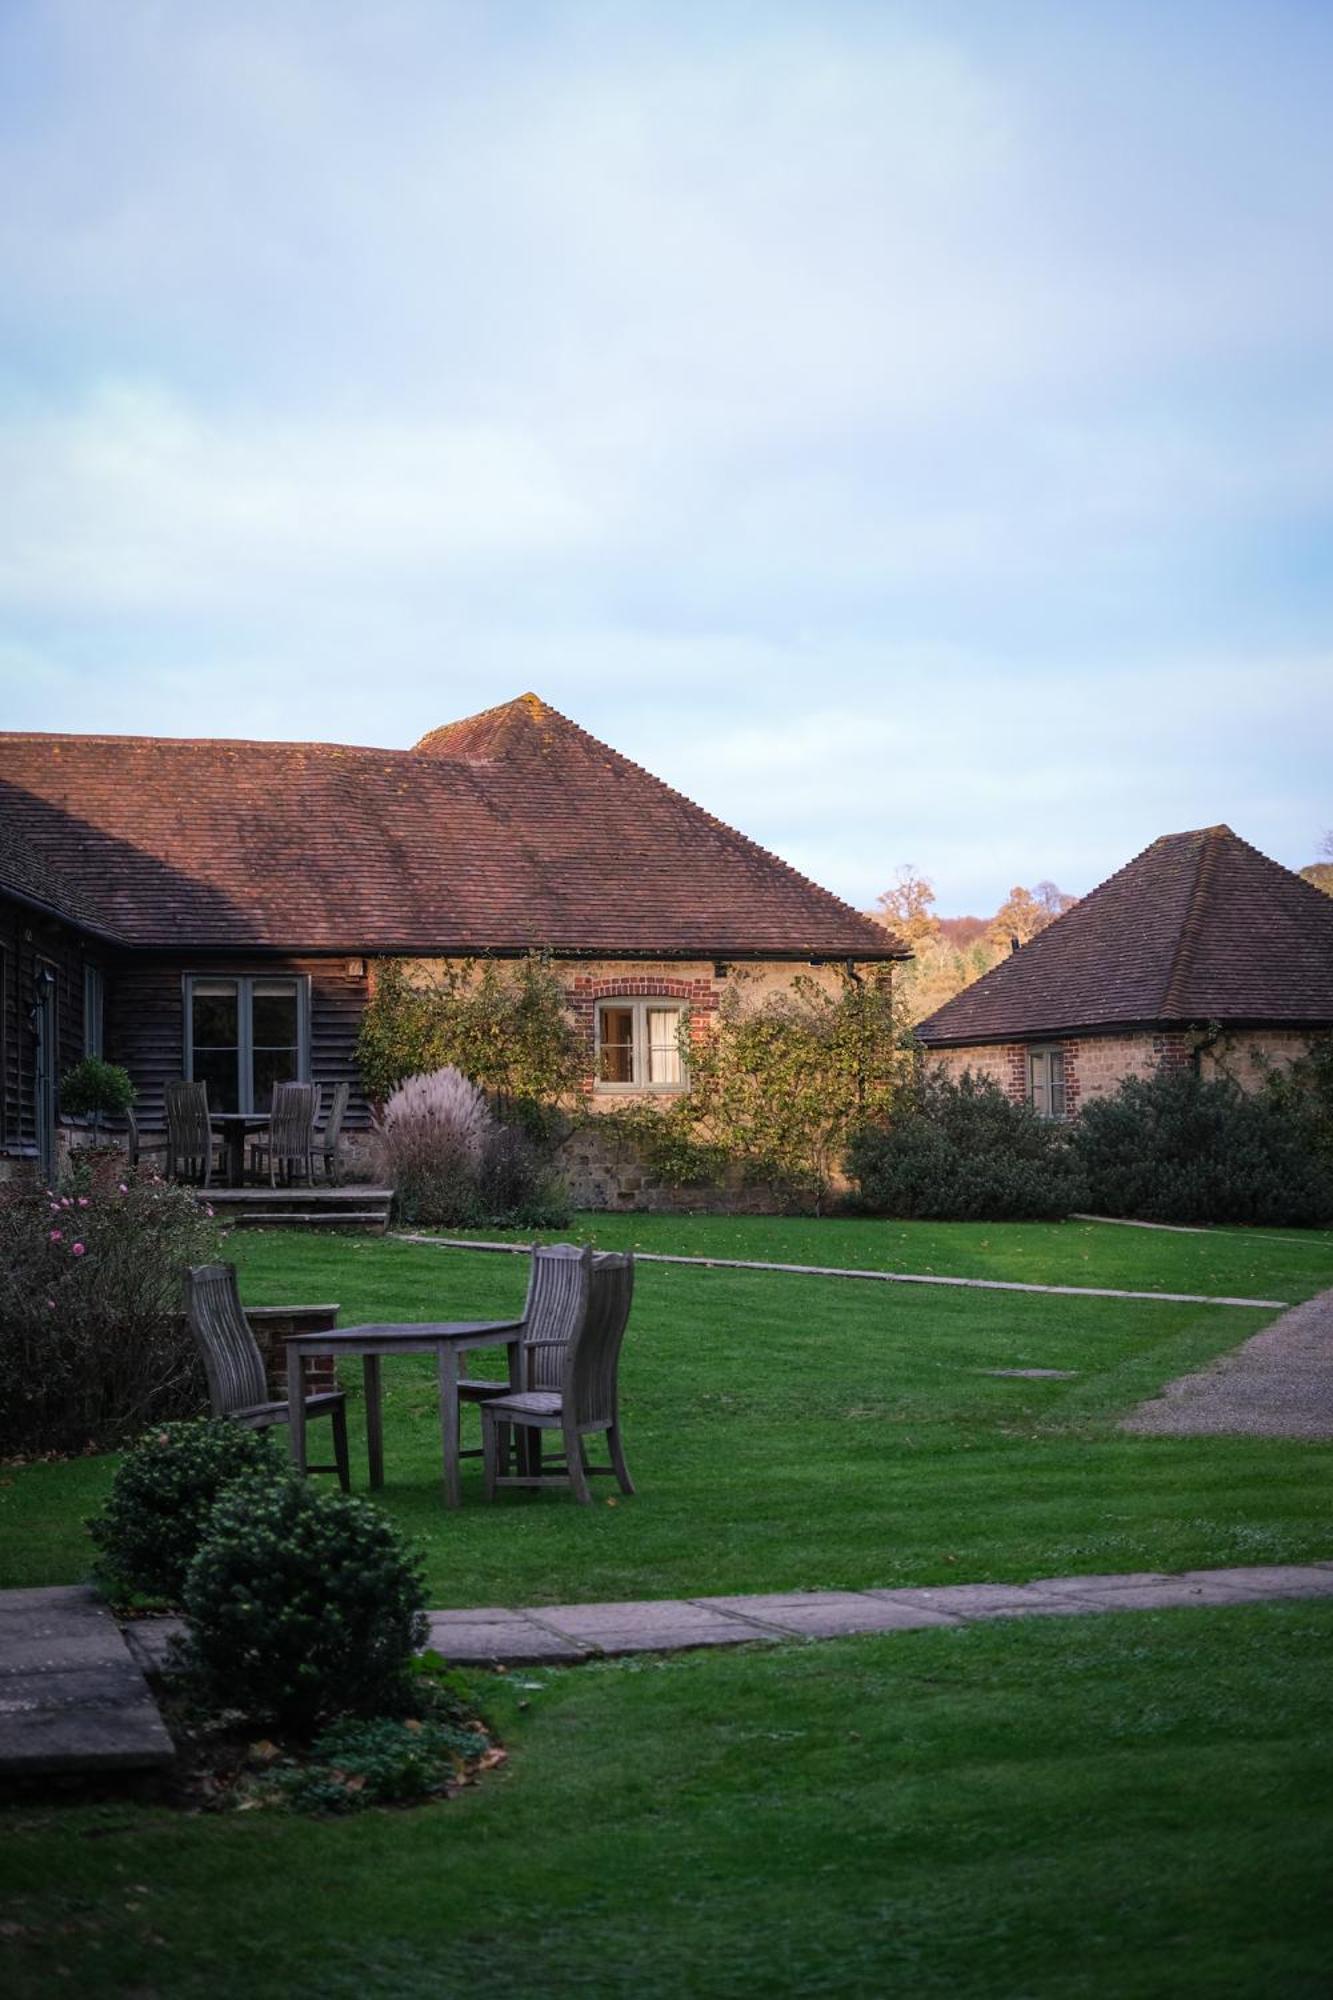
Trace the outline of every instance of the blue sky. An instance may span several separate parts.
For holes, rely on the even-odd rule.
[[[1309,4],[893,4],[593,4],[308,0],[0,0],[0,725],[12,728],[309,738],[392,745],[529,688],[851,900],[867,904],[906,861],[933,877],[943,911],[991,910],[1017,879],[1084,891],[1160,833],[1222,820],[1290,866],[1310,861],[1333,818],[1333,119],[1333,7]]]

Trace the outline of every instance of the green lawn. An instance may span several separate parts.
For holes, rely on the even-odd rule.
[[[508,1494],[492,1509],[480,1504],[480,1464],[465,1465],[465,1508],[446,1516],[437,1498],[440,1452],[430,1365],[406,1360],[386,1368],[387,1508],[425,1549],[433,1604],[514,1603],[808,1587],[885,1585],[1328,1555],[1326,1447],[1282,1441],[1131,1438],[1115,1429],[1114,1417],[1166,1380],[1237,1343],[1273,1317],[1265,1310],[915,1287],[642,1264],[623,1368],[625,1431],[639,1498],[580,1510],[563,1494]],[[944,1270],[988,1269],[1065,1280],[1076,1263],[1090,1284],[1142,1278],[1126,1261],[1141,1253],[1162,1290],[1234,1290],[1292,1299],[1333,1281],[1333,1242],[1175,1236],[1102,1226],[944,1228],[907,1231],[911,1261]],[[245,1298],[254,1304],[337,1298],[347,1320],[508,1314],[519,1308],[526,1276],[523,1259],[373,1239],[259,1232],[232,1238]],[[106,1459],[10,1470],[0,1488],[0,1585],[76,1579],[89,1555],[81,1525],[111,1476]],[[901,1224],[621,1219],[599,1225],[605,1240],[647,1236],[688,1253],[740,1238],[757,1254],[843,1259],[836,1245],[854,1231],[854,1261],[892,1260]],[[1078,1371],[1067,1382],[994,1378],[985,1369],[1036,1366]],[[365,1465],[357,1430],[355,1472]]]
[[[1056,1223],[1008,1224],[947,1224],[851,1218],[685,1216],[587,1213],[564,1235],[605,1248],[635,1248],[650,1252],[1071,1285],[1271,1298],[1293,1303],[1333,1283],[1333,1233],[1211,1230],[1193,1234],[1114,1224]],[[492,1229],[469,1232],[495,1241],[506,1234]]]
[[[412,1813],[310,1823],[261,1814],[184,1818],[142,1802],[0,1809],[0,1989],[22,2000],[68,1989],[143,1996],[461,1996],[486,1980],[514,1998],[925,1994],[1129,2000],[1327,1995],[1333,1955],[1333,1602],[1076,1617],[511,1674],[488,1680],[486,1701],[511,1752],[510,1766],[458,1801]],[[440,1509],[435,1403],[428,1368],[410,1360],[387,1368],[388,1509],[425,1549],[433,1604],[513,1603],[774,1588],[1018,1578],[1059,1572],[1328,1557],[1328,1447],[1276,1441],[1127,1438],[1115,1416],[1170,1377],[1239,1342],[1274,1316],[1264,1310],[870,1284],[643,1264],[624,1361],[625,1427],[640,1497],[580,1510],[563,1494],[511,1495],[487,1509],[471,1465],[459,1514]],[[676,1251],[1293,1299],[1333,1284],[1330,1238],[1178,1237],[1098,1226],[962,1227],[585,1217],[600,1239]],[[257,1233],[231,1240],[248,1302],[339,1299],[346,1319],[510,1313],[523,1296],[523,1259],[380,1240]],[[87,1573],[81,1521],[106,1488],[111,1462],[91,1459],[0,1471],[0,1583],[51,1583]],[[1066,1382],[995,1379],[985,1369],[1024,1365],[1077,1370]]]
[[[1327,1995],[1333,1941],[1333,1603],[1044,1620],[518,1675],[490,1685],[511,1764],[464,1798],[422,1811],[312,1824],[255,1814],[185,1819],[139,1804],[1,1813],[0,1984],[17,2000],[69,1991],[145,1996],[376,1996],[428,2000],[489,1989],[523,2000],[597,1992],[643,2000],[756,1996],[1033,1996],[1033,2000],[1274,2000]]]

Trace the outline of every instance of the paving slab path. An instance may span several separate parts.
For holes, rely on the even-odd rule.
[[[12,1591],[0,1594],[0,1781],[46,1775],[149,1771],[169,1765],[175,1752],[139,1664],[135,1661],[116,1622],[95,1589],[81,1586]]]
[[[1243,1434],[1317,1440],[1333,1440],[1333,1290],[1328,1290],[1285,1313],[1265,1329],[1202,1370],[1172,1382],[1121,1420],[1121,1429],[1142,1434],[1191,1435]]]
[[[601,1658],[799,1639],[808,1640],[963,1625],[987,1619],[1238,1605],[1280,1598],[1333,1596],[1332,1560],[1306,1564],[1058,1577],[1016,1585],[973,1583],[858,1591],[806,1591],[530,1607],[496,1606],[443,1610],[430,1614],[430,1646],[456,1665],[515,1667],[576,1664]],[[163,1665],[171,1638],[183,1628],[175,1619],[149,1619],[126,1628],[136,1656],[150,1671]]]

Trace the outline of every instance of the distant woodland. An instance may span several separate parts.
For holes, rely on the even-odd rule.
[[[935,893],[931,882],[909,865],[899,869],[894,884],[879,896],[871,915],[911,946],[915,958],[895,970],[895,987],[908,1020],[914,1025],[1002,960],[1014,947],[1028,942],[1077,900],[1047,879],[1030,888],[1016,884],[994,915],[941,918],[934,913]]]

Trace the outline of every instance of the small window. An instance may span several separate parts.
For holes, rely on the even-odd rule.
[[[678,1005],[655,1001],[614,1000],[601,1003],[598,1008],[596,1081],[599,1089],[682,1090],[687,1082],[680,1046],[680,1034],[684,1010]]]
[[[1063,1120],[1066,1114],[1064,1051],[1062,1046],[1032,1049],[1029,1053],[1029,1080],[1028,1099],[1039,1118]]]
[[[104,1031],[105,985],[102,969],[87,963],[84,968],[84,1054],[90,1057],[101,1057],[104,1053]]]

